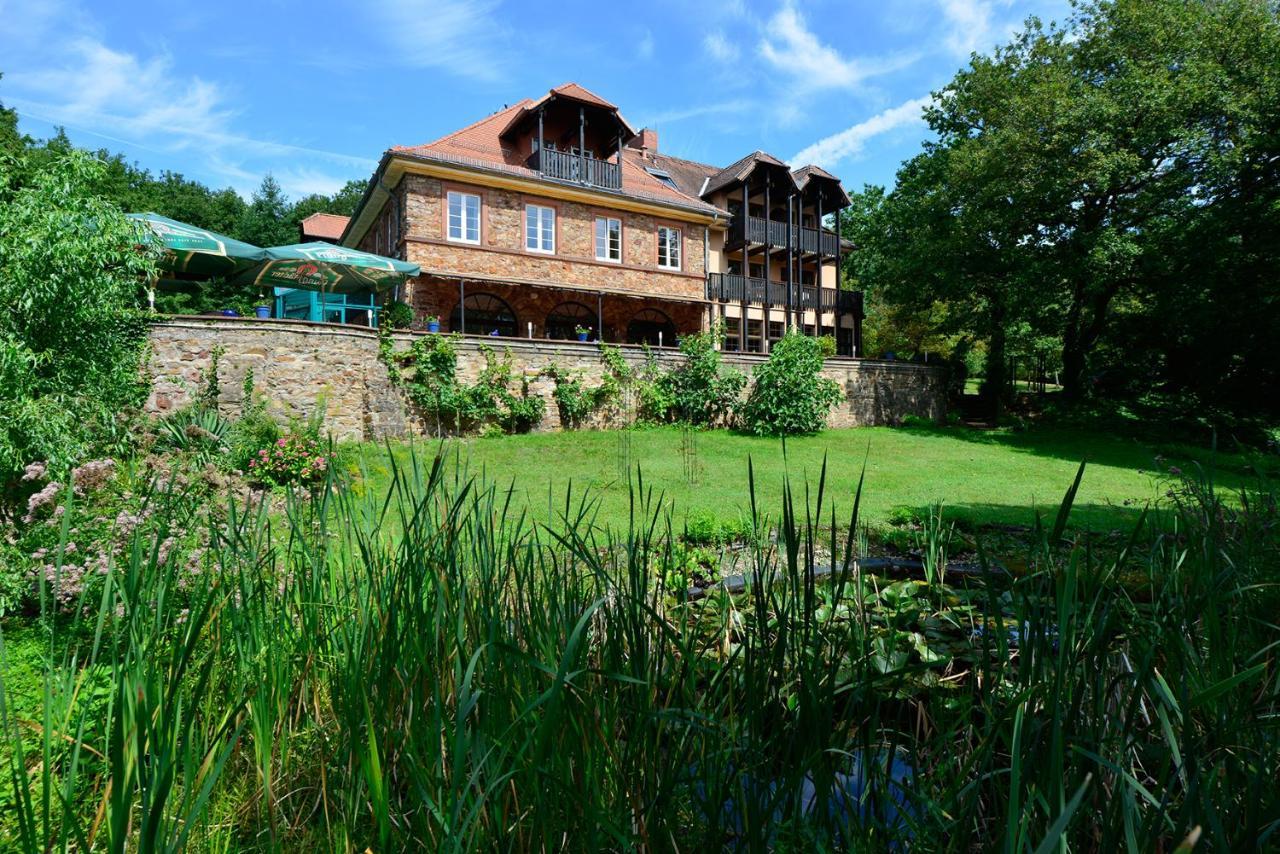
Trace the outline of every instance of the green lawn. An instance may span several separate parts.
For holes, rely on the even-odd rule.
[[[884,522],[894,507],[922,508],[941,500],[955,515],[979,522],[1031,523],[1036,507],[1051,514],[1068,488],[1082,458],[1090,462],[1077,498],[1073,526],[1097,529],[1116,528],[1137,515],[1137,508],[1163,494],[1165,488],[1151,473],[1159,452],[1185,468],[1194,452],[1184,449],[1158,449],[1141,443],[1078,430],[978,431],[956,427],[931,429],[868,428],[826,431],[818,436],[788,440],[784,459],[782,442],[721,431],[694,432],[696,482],[687,479],[683,432],[677,428],[651,428],[628,431],[587,431],[446,441],[446,445],[472,471],[515,489],[519,500],[540,520],[561,511],[569,484],[577,498],[585,489],[600,501],[600,521],[625,525],[628,508],[628,484],[620,462],[628,435],[632,465],[675,512],[677,523],[690,511],[709,511],[722,519],[734,517],[749,508],[748,459],[754,462],[758,502],[763,510],[777,517],[784,475],[789,471],[795,484],[816,484],[825,454],[828,466],[828,489],[837,497],[840,512],[847,514],[865,456],[864,521]],[[387,470],[383,447],[364,444],[359,451],[374,481],[384,480]],[[1222,456],[1217,464],[1237,472],[1245,466],[1241,458]],[[432,455],[437,443],[422,440],[413,449],[420,457]],[[394,452],[403,459],[410,453],[410,445],[395,445]],[[1230,486],[1240,481],[1240,475],[1223,475],[1221,482]]]

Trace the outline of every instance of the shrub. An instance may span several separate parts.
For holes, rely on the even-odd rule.
[[[552,397],[556,402],[562,425],[569,429],[575,429],[583,425],[592,414],[616,402],[621,395],[623,388],[633,382],[635,377],[619,348],[600,342],[598,346],[605,369],[600,384],[593,387],[585,387],[579,373],[566,370],[554,363],[544,370],[543,374],[553,379],[555,386]]]
[[[829,412],[842,398],[838,383],[820,376],[825,351],[822,341],[791,331],[775,344],[767,361],[754,371],[754,382],[749,396],[740,413],[742,427],[753,434],[777,436],[812,434],[822,429]]]
[[[193,405],[177,411],[159,422],[161,446],[189,456],[195,461],[202,464],[211,461],[228,451],[227,442],[231,427],[230,423],[215,410]]]
[[[320,443],[313,438],[299,433],[292,433],[281,438],[270,448],[260,450],[257,458],[250,461],[247,472],[253,481],[267,486],[312,485],[323,482],[329,469],[329,457],[322,453]]]
[[[693,334],[681,338],[679,348],[685,359],[683,363],[658,378],[656,384],[659,388],[643,401],[654,420],[676,420],[700,426],[713,426],[727,421],[739,399],[746,382],[746,376],[740,371],[722,366],[721,354],[715,347],[723,337],[723,330],[718,326],[710,332]],[[666,406],[661,410],[656,409],[660,405]]]
[[[396,354],[385,336],[379,351],[393,382],[403,388],[410,399],[442,428],[459,433],[483,428],[486,424],[497,423],[508,432],[526,432],[540,422],[545,412],[545,404],[540,398],[530,395],[527,379],[521,377],[521,393],[518,397],[509,390],[513,382],[512,358],[508,351],[500,357],[487,345],[479,346],[486,365],[476,383],[471,386],[462,382],[457,377],[457,335],[428,335],[417,339],[407,354]],[[412,366],[412,371],[406,372],[400,369],[406,363]]]
[[[241,416],[230,426],[226,439],[228,453],[225,458],[227,467],[243,472],[248,471],[251,461],[258,458],[261,451],[276,445],[281,436],[281,426],[267,413],[267,401],[255,390],[253,370],[249,368],[244,379]]]
[[[0,489],[12,484],[25,463],[41,458],[62,469],[93,447],[103,425],[141,404],[147,390],[138,370],[145,342],[145,320],[137,308],[141,283],[155,275],[159,248],[146,230],[126,218],[120,209],[91,192],[104,176],[104,165],[81,151],[50,151],[48,156],[30,163],[7,161],[0,167],[0,302],[6,309],[0,313]]]
[[[393,300],[385,304],[381,312],[380,325],[388,329],[407,329],[411,325],[414,316],[412,308],[405,302],[398,300]]]

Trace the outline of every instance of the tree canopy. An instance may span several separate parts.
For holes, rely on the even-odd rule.
[[[930,316],[942,330],[986,344],[989,387],[998,392],[1010,334],[1058,341],[1065,395],[1076,400],[1094,391],[1181,394],[1211,406],[1280,408],[1258,392],[1276,378],[1280,358],[1269,340],[1280,327],[1277,275],[1280,266],[1280,10],[1263,0],[1172,3],[1161,0],[1119,0],[1082,5],[1062,26],[1046,26],[1033,19],[1010,44],[972,60],[936,97],[924,115],[936,138],[902,166],[892,192],[862,194],[866,210],[848,226],[861,229],[852,274],[897,312]]]

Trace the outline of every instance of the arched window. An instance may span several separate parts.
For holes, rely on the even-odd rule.
[[[660,343],[664,346],[676,346],[676,327],[667,315],[657,309],[643,309],[634,316],[627,327],[627,342],[631,344],[646,343],[656,347]],[[658,339],[661,332],[661,343]]]
[[[455,308],[450,316],[449,327],[451,331],[474,335],[490,335],[496,330],[499,336],[516,337],[518,326],[516,316],[508,304],[497,296],[485,293],[467,295],[462,305]],[[463,326],[462,307],[465,307],[465,329]]]
[[[583,304],[575,302],[566,302],[558,305],[549,312],[545,321],[545,334],[547,338],[554,339],[572,340],[576,338],[576,326],[590,327],[598,334],[599,330],[594,329],[598,321],[597,314]]]

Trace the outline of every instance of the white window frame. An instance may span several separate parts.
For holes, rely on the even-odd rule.
[[[681,270],[682,258],[682,230],[678,228],[669,226],[658,226],[657,231],[658,250],[657,257],[659,268],[673,270]],[[663,261],[663,249],[664,231],[666,235],[667,259]]]
[[[481,232],[482,200],[480,195],[451,190],[446,193],[446,239],[451,242],[477,245],[481,244]],[[468,199],[475,199],[475,239],[468,238]],[[458,233],[454,234],[454,206],[456,200],[459,212]]]
[[[595,220],[595,260],[611,263],[622,263],[622,222],[620,218],[604,216],[597,216]],[[610,253],[610,224],[616,224],[617,234],[616,257],[612,257]],[[600,230],[602,222],[604,230],[603,235]],[[603,241],[604,254],[600,253]]]
[[[525,247],[527,251],[542,254],[555,254],[556,248],[556,207],[526,203],[525,210]],[[549,248],[545,245],[549,241]],[[532,234],[531,227],[535,230]]]

